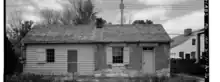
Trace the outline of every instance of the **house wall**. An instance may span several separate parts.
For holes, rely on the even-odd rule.
[[[27,45],[26,52],[26,64],[24,68],[24,72],[34,73],[39,74],[49,74],[53,72],[54,74],[58,74],[67,73],[67,50],[72,49],[77,50],[78,52],[78,63],[77,68],[78,66],[78,72],[81,74],[85,74],[92,73],[94,69],[94,49],[95,51],[94,45],[85,45],[67,44],[47,44],[43,45]],[[54,48],[55,50],[55,62],[53,63],[37,64],[39,63],[36,56],[40,54],[35,51],[38,49],[46,49],[48,48]]]
[[[160,45],[156,47],[155,52],[155,67],[156,71],[157,71],[161,70],[165,68],[169,68],[169,60],[170,46],[169,44],[158,44]]]
[[[159,44],[159,45],[155,47],[155,52],[154,50],[155,54],[154,53],[155,57],[155,67],[156,71],[159,70],[163,69],[164,68],[168,68],[169,66],[169,60],[168,62],[169,56],[169,51],[170,49],[169,44]],[[128,47],[130,47],[129,62],[128,69],[137,70],[142,70],[142,48],[141,46],[137,46],[137,44],[128,44]],[[106,61],[107,60],[106,57],[106,51],[105,49],[107,45],[99,45],[99,49],[101,49],[97,51],[95,55],[96,55],[97,61],[96,61],[97,63],[96,68],[99,69],[104,69],[108,68]]]
[[[97,70],[104,69],[108,68],[106,60],[106,46],[103,44],[98,44],[96,48],[97,51],[95,53],[95,63],[96,61],[95,68]]]
[[[130,45],[131,49],[130,54],[130,59],[129,68],[127,69],[140,70],[141,70],[142,66],[142,55],[143,51],[142,53],[142,47],[138,46],[134,44],[132,44]]]
[[[78,72],[81,74],[89,74],[93,72],[95,70],[105,69],[108,68],[107,61],[106,50],[107,44],[80,45],[68,44],[60,44],[52,45],[46,44],[48,45],[28,45],[26,49],[26,56],[27,62],[24,68],[24,72],[27,72],[41,74],[50,74],[52,71],[54,74],[58,74],[67,73],[67,50],[72,49],[74,49],[78,51]],[[168,67],[169,61],[168,63],[169,53],[169,45],[167,44],[159,44],[159,45],[155,47],[155,67],[156,71],[164,68],[168,68],[169,66]],[[130,46],[129,62],[128,69],[139,70],[143,69],[142,68],[142,48],[141,46],[137,46],[137,44],[128,44],[129,48]],[[55,49],[55,63],[38,64],[37,58],[38,53],[36,53],[36,50],[40,48],[42,49],[53,48]]]
[[[181,44],[171,49],[171,58],[179,58],[179,52],[183,51],[184,53],[184,59],[185,57],[186,52],[187,53],[191,54],[191,52],[196,52],[196,56],[195,54],[196,58],[198,58],[197,53],[197,38],[194,34],[194,36],[190,37],[188,40]],[[204,35],[201,35],[200,42],[200,54],[202,57],[202,52],[204,52]],[[194,45],[192,45],[192,39],[196,39],[196,44]]]

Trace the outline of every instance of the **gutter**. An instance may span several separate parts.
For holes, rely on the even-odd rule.
[[[170,41],[80,41],[66,42],[65,41],[59,42],[46,42],[48,41],[40,42],[24,42],[24,44],[71,44],[84,43],[169,43],[172,41],[168,40]]]
[[[200,38],[201,40],[201,35],[205,33],[203,32],[201,32],[197,34],[197,58],[198,56],[196,63],[199,63],[201,55],[201,51],[200,53],[201,49],[201,44],[200,46],[201,43]]]

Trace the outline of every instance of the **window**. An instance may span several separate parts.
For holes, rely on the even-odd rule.
[[[196,43],[196,39],[192,39],[192,45],[195,45]]]
[[[112,52],[113,56],[113,63],[123,63],[123,47],[113,47],[112,50],[113,54]]]
[[[181,57],[181,59],[184,59],[184,52],[179,52],[179,57]]]
[[[171,53],[171,55],[176,55],[176,53]]]
[[[46,56],[47,62],[54,62],[55,60],[55,56],[54,49],[46,49]]]
[[[190,59],[190,54],[187,53],[185,56],[187,56],[184,58],[189,59]]]
[[[195,52],[191,52],[191,55],[192,59],[195,59],[196,52],[194,51]]]
[[[176,53],[171,53],[171,57],[175,57]]]

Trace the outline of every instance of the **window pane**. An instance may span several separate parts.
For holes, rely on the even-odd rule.
[[[123,63],[123,47],[113,47],[112,51],[113,55],[113,63]]]
[[[54,50],[55,49],[48,49],[46,50],[47,56],[47,62],[54,62],[55,61]]]
[[[195,56],[196,52],[191,52],[191,55],[192,59],[195,59]]]
[[[184,58],[184,52],[179,52],[179,58],[180,56],[183,60]]]
[[[196,43],[196,39],[192,39],[192,45],[195,45]]]

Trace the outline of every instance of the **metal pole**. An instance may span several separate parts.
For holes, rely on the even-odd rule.
[[[124,7],[123,0],[121,0],[120,8],[121,10],[121,25],[123,25],[123,11]]]
[[[121,10],[121,24],[123,27],[123,10]]]

